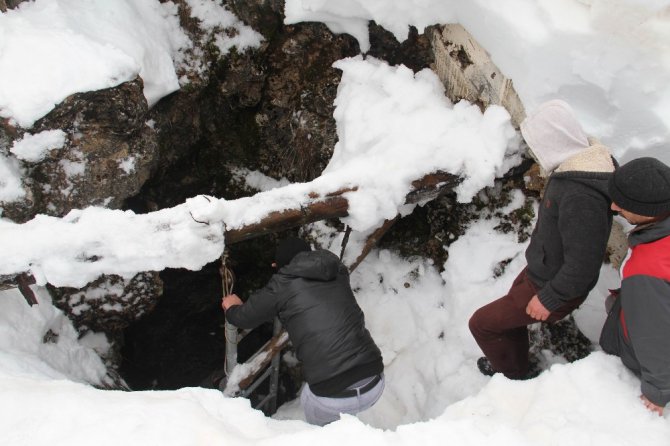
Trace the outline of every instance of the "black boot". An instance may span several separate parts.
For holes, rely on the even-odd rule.
[[[524,380],[531,379],[537,377],[542,371],[541,366],[537,358],[531,358],[530,363],[529,369],[528,373],[524,376],[519,378],[513,378],[511,379]],[[494,370],[489,360],[485,357],[480,357],[477,361],[477,366],[479,370],[483,375],[488,376],[492,376],[498,372]]]
[[[486,357],[480,357],[477,361],[477,366],[479,370],[483,375],[488,376],[493,376],[496,372],[489,361]]]

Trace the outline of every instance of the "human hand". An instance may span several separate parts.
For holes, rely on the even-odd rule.
[[[660,416],[664,415],[663,414],[663,410],[664,408],[653,403],[646,397],[644,395],[640,395],[640,399],[647,409],[658,414]]]
[[[241,299],[235,294],[229,294],[231,295],[224,296],[222,300],[222,307],[224,311],[225,311],[231,307],[237,305],[242,305],[243,303]]]
[[[550,314],[550,311],[542,304],[537,295],[534,295],[531,299],[526,308],[526,312],[530,317],[539,321],[546,321]]]

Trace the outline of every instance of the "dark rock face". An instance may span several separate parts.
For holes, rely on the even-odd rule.
[[[3,204],[3,216],[18,222],[27,221],[39,213],[58,216],[64,215],[71,210],[96,205],[119,208],[126,197],[136,194],[147,180],[155,164],[158,151],[156,132],[147,121],[148,107],[142,92],[142,82],[139,78],[114,88],[77,94],[68,97],[51,112],[37,122],[29,131],[14,129],[14,138],[8,137],[9,132],[5,131],[5,139],[15,141],[28,133],[35,134],[47,130],[60,129],[66,132],[66,142],[62,149],[52,151],[45,160],[35,163],[24,162],[23,166],[27,171],[27,199],[22,202]]]
[[[281,31],[283,19],[284,0],[228,0],[227,4],[243,22],[247,24],[259,32],[269,40],[273,40],[273,36]]]
[[[531,224],[535,214],[532,205],[532,197],[538,197],[534,190],[527,189],[523,173],[519,172],[497,180],[493,187],[488,187],[483,190],[469,203],[457,203],[455,193],[449,193],[415,209],[413,213],[399,220],[384,237],[380,242],[381,246],[396,250],[406,257],[419,256],[431,258],[440,269],[448,258],[448,246],[464,234],[471,220],[482,218],[489,219],[496,216],[501,222],[495,229],[502,233],[517,233],[520,244],[528,239],[533,228]],[[524,206],[510,213],[503,214],[499,210],[511,202],[511,192],[521,188],[528,197]],[[506,264],[501,264],[496,273],[497,277],[502,274]]]
[[[0,12],[6,12],[8,8],[9,9],[13,9],[17,7],[20,3],[24,2],[26,0],[0,0]]]
[[[148,120],[148,106],[142,91],[143,83],[139,78],[114,88],[71,95],[28,130],[13,127],[6,123],[0,130],[0,147],[4,147],[6,154],[13,143],[29,133],[33,135],[46,130],[59,129],[66,133],[65,144],[61,149],[51,151],[45,159],[36,163],[22,162],[27,174],[24,186],[27,192],[25,200],[2,204],[3,217],[19,222],[27,221],[38,214],[61,216],[72,210],[94,205],[119,209],[126,198],[137,193],[150,176],[156,165],[159,150],[157,134]],[[162,283],[156,273],[141,273],[128,281],[116,276],[103,276],[81,290],[69,288],[50,288],[54,304],[68,315],[81,333],[91,330],[106,333],[114,345],[125,328],[154,307],[161,293]],[[117,348],[113,347],[107,360],[113,366],[119,363]],[[123,380],[117,377],[107,384],[113,387],[123,386]]]
[[[562,320],[552,324],[542,323],[533,325],[529,330],[530,344],[530,353],[531,357],[537,358],[537,362],[542,366],[542,351],[547,350],[569,362],[573,362],[586,357],[594,350],[592,343],[580,330],[576,324],[574,317],[571,315]]]
[[[322,25],[282,27],[279,2],[231,2],[230,6],[239,9],[238,15],[264,33],[267,40],[257,51],[233,52],[221,59],[210,58],[206,81],[187,87],[160,101],[149,113],[158,131],[160,153],[156,169],[139,194],[128,199],[125,206],[139,212],[173,206],[196,194],[209,194],[230,199],[254,193],[239,184],[230,171],[239,167],[257,170],[276,178],[287,177],[295,181],[304,181],[318,176],[330,158],[336,139],[332,111],[340,75],[331,65],[338,59],[356,54],[358,45],[351,37],[334,36]],[[217,264],[212,264],[195,273],[169,269],[160,274],[165,285],[163,296],[154,311],[126,329],[122,368],[123,374],[133,388],[173,388],[200,384],[215,370],[222,366],[224,354],[223,314],[220,308],[221,288]],[[263,285],[268,278],[275,236],[229,246],[236,276],[235,292],[243,296]],[[240,345],[240,361],[257,349],[269,335],[269,327],[262,327]],[[281,387],[295,393],[295,386],[285,382]]]
[[[358,51],[357,43],[349,36],[333,36],[324,25],[312,24],[286,27],[285,32],[275,44],[268,58],[268,74],[264,100],[256,117],[262,139],[269,144],[259,154],[261,168],[267,175],[278,178],[283,176],[294,182],[308,181],[318,177],[331,158],[336,139],[336,130],[333,115],[334,103],[341,73],[331,66],[336,60],[355,55]]]
[[[410,27],[408,37],[404,42],[398,43],[393,34],[379,26],[375,22],[371,22],[369,27],[371,48],[366,54],[386,61],[392,65],[397,65],[402,64],[416,72],[429,67],[434,63],[434,55],[429,38],[424,34],[419,34],[415,27]]]
[[[118,335],[128,326],[153,310],[157,302],[155,297],[162,294],[162,283],[156,273],[147,272],[139,274],[128,280],[113,275],[102,276],[82,289],[49,287],[54,304],[68,315],[80,332],[91,331],[108,333],[112,335]]]
[[[223,313],[220,309],[221,282],[216,279],[217,265],[211,264],[197,272],[181,270],[170,270],[160,273],[165,283],[162,297],[153,311],[147,313],[135,323],[129,326],[125,333],[122,353],[124,360],[121,364],[121,373],[132,389],[172,389],[196,385],[211,371],[222,365],[225,354],[225,342],[223,334]]]

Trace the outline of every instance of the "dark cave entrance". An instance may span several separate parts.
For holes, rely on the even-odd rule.
[[[185,387],[195,387],[218,388],[214,379],[223,376],[225,354],[224,313],[221,308],[222,284],[219,270],[220,260],[209,264],[197,272],[183,269],[169,269],[159,273],[164,286],[163,293],[154,310],[125,329],[121,357],[120,373],[132,390],[172,390]],[[229,246],[230,268],[235,272],[235,285],[233,291],[244,299],[252,292],[265,284],[273,272],[270,267],[275,245],[275,236],[267,236]],[[267,323],[250,332],[238,345],[238,362],[243,363],[272,337],[272,323]],[[280,361],[280,374],[277,406],[294,399],[301,385],[299,371]],[[267,393],[267,381],[249,396],[253,406]]]

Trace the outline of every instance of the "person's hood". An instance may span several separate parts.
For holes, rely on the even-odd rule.
[[[334,280],[337,276],[341,263],[336,255],[329,251],[323,250],[310,251],[300,252],[292,259],[290,263],[279,270],[280,274],[304,278],[312,280],[327,281]]]
[[[565,160],[555,169],[554,173],[569,172],[590,172],[613,173],[616,167],[616,163],[607,147],[594,140],[589,140],[593,144],[578,152]]]
[[[600,193],[609,201],[609,196],[607,188],[609,180],[613,174],[617,163],[611,155],[609,149],[603,145],[596,142],[593,145],[579,152],[563,162],[551,175],[549,179],[568,179],[573,182],[579,183]]]
[[[556,169],[559,165],[580,152],[590,146],[587,135],[583,130],[570,106],[562,100],[552,100],[542,104],[537,110],[523,121],[520,126],[521,132],[533,155],[545,172],[550,173]]]

